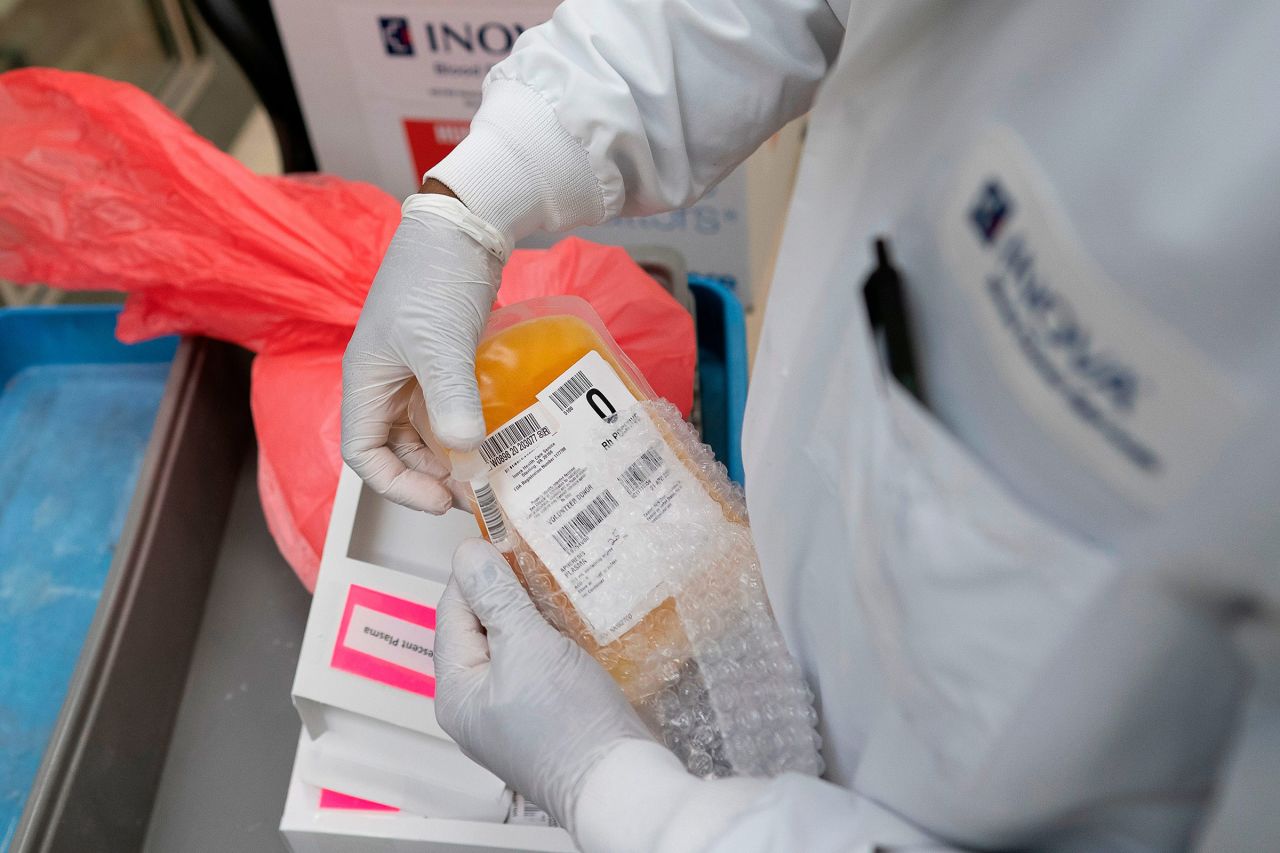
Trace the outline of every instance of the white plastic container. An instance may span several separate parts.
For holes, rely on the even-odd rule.
[[[434,704],[434,609],[447,581],[452,554],[458,543],[479,533],[471,515],[454,510],[439,518],[398,507],[367,490],[353,471],[344,467],[336,498],[318,580],[293,686],[293,698],[311,747],[299,761],[298,771],[305,782],[421,814],[501,822],[506,816],[511,797],[501,780],[463,755],[436,722]]]
[[[324,805],[333,796],[323,797],[322,789],[304,782],[299,768],[309,760],[310,744],[305,732],[300,741],[280,829],[292,853],[493,853],[516,850],[540,853],[573,853],[577,850],[565,830],[538,826],[427,818],[404,811],[362,808],[351,802],[337,808]]]

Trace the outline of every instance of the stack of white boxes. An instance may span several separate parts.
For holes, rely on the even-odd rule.
[[[451,556],[459,541],[479,533],[472,516],[454,509],[440,518],[398,507],[370,492],[350,469],[343,468],[292,693],[304,725],[281,829],[295,853],[351,852],[366,849],[406,851],[574,851],[570,838],[513,797],[502,781],[464,756],[436,723],[434,661],[435,608],[449,575]]]

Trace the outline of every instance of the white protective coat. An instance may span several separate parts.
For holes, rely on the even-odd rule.
[[[1280,527],[1280,4],[854,2],[848,9],[812,1],[568,0],[548,24],[530,31],[492,75],[471,138],[435,171],[474,211],[508,233],[671,209],[696,199],[786,120],[813,106],[806,147],[773,284],[746,417],[746,468],[752,521],[777,616],[818,697],[829,779],[854,793],[802,778],[780,779],[725,828],[716,850],[847,850],[860,843],[913,841],[887,825],[885,809],[951,845],[1165,851],[1193,843],[1237,742],[1277,751],[1277,703],[1263,689],[1277,669]],[[875,235],[889,238],[905,281],[931,411],[925,410],[880,371],[860,296]],[[1276,814],[1245,810],[1233,820],[1232,843],[1265,845]],[[1279,801],[1275,767],[1237,782],[1244,801]],[[991,191],[1007,210],[998,242],[978,239]]]

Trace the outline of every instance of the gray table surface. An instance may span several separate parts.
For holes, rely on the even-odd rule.
[[[266,528],[256,486],[256,461],[252,452],[242,466],[147,837],[145,853],[227,853],[279,853],[287,849],[278,831],[300,724],[290,701],[290,689],[311,599],[280,555]]]

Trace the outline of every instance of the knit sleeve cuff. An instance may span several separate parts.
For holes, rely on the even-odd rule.
[[[481,106],[472,121],[469,134],[451,153],[424,175],[447,185],[472,212],[514,242],[538,230],[556,232],[587,224],[597,224],[605,218],[604,198],[599,180],[592,171],[585,146],[561,125],[552,106],[533,88],[517,79],[495,78],[487,85]]]

